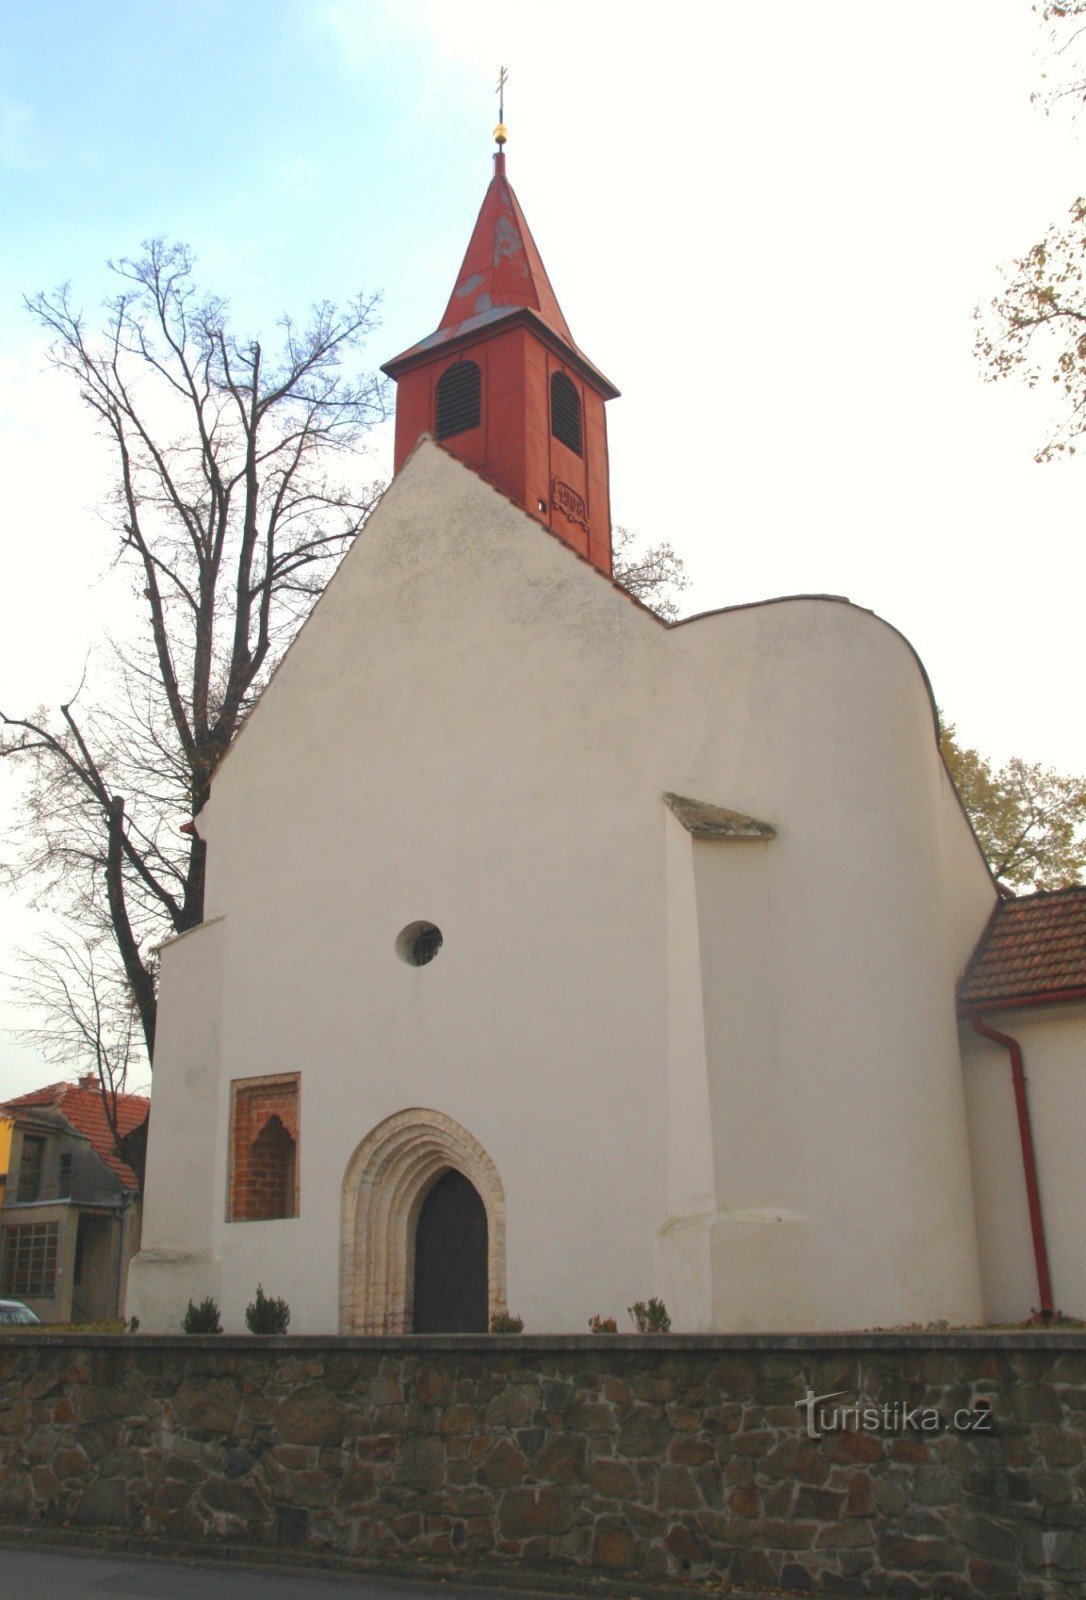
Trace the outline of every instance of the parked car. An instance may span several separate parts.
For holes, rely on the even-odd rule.
[[[40,1324],[40,1319],[31,1308],[16,1300],[5,1299],[0,1301],[0,1325],[11,1324]]]

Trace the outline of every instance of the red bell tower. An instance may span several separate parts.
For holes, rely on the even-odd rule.
[[[382,370],[397,381],[395,470],[399,470],[421,435],[428,433],[611,576],[612,561],[605,403],[619,392],[575,345],[516,197],[505,175],[505,128],[499,125],[495,169],[445,313],[434,333],[384,365]]]

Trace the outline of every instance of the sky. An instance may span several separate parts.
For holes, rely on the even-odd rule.
[[[1084,462],[1034,463],[1052,417],[1047,396],[1012,383],[984,384],[972,353],[974,307],[996,292],[998,266],[1029,248],[1080,192],[1081,131],[1030,103],[1046,61],[1046,38],[1028,0],[923,0],[901,9],[859,0],[673,3],[644,21],[617,1],[418,0],[0,0],[0,470],[0,707],[17,712],[66,699],[125,607],[98,507],[109,488],[108,462],[69,385],[47,368],[44,338],[22,306],[22,295],[69,280],[91,319],[109,284],[105,263],[160,235],[191,244],[203,286],[229,298],[236,325],[254,333],[316,302],[379,289],[382,321],[364,356],[373,367],[432,331],[441,316],[490,174],[497,66],[507,64],[508,169],[577,342],[623,392],[608,408],[613,519],[649,541],[669,540],[689,570],[686,612],[801,591],[845,595],[889,619],[914,644],[959,735],[1001,761],[1011,754],[1086,772],[1080,686]],[[0,1098],[57,1076],[18,1035],[9,975],[43,923],[18,895],[0,889]],[[391,428],[373,435],[373,477],[391,472]],[[16,813],[18,782],[0,771],[0,825]]]

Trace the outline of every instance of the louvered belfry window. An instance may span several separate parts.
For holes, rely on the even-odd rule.
[[[481,415],[481,370],[474,361],[462,360],[445,370],[438,381],[436,396],[436,434],[439,439],[451,437],[478,427]]]
[[[570,378],[563,372],[555,372],[551,379],[550,391],[552,435],[579,456],[583,454],[581,403],[577,390]]]

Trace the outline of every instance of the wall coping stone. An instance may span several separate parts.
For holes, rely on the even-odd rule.
[[[793,1351],[813,1354],[837,1350],[1086,1350],[1086,1329],[1033,1328],[1021,1329],[880,1330],[832,1333],[636,1334],[506,1334],[290,1335],[276,1336],[228,1334],[210,1335],[119,1333],[82,1335],[76,1330],[52,1333],[45,1324],[39,1329],[0,1332],[0,1348],[17,1348],[24,1345],[116,1349],[198,1349],[291,1351],[314,1350],[372,1351],[413,1353],[432,1350],[499,1352],[576,1352],[580,1351],[677,1352]]]

